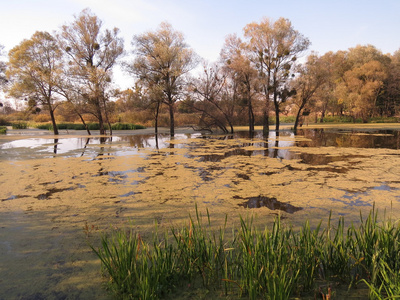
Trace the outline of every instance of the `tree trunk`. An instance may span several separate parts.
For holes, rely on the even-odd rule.
[[[297,129],[299,122],[301,112],[302,108],[299,108],[299,109],[296,116],[294,127],[294,133],[296,136],[297,132]]]
[[[158,119],[159,115],[160,101],[157,101],[155,115],[155,135],[159,134],[158,133]]]
[[[274,95],[274,103],[275,109],[276,125],[276,131],[278,131],[280,126],[279,113],[280,112],[279,109],[279,104],[276,98],[278,96]]]
[[[248,101],[248,110],[249,126],[249,132],[251,136],[254,132],[254,128],[255,124],[254,119],[254,114],[252,106],[252,103],[250,99]]]
[[[88,135],[91,135],[91,133],[82,115],[76,110],[75,111],[78,115],[80,117],[81,121],[83,124],[85,128],[88,133]]]
[[[170,136],[173,137],[175,133],[174,130],[175,125],[174,122],[174,106],[172,102],[169,102],[169,106],[170,122]]]
[[[302,101],[302,102],[297,113],[294,126],[294,134],[296,134],[302,111],[307,101],[308,100],[303,98]]]
[[[49,110],[52,123],[54,135],[58,135],[59,134],[56,122],[55,120],[54,111],[50,103],[50,101],[48,101],[48,106]]]
[[[269,136],[269,119],[268,108],[265,108],[263,112],[263,132],[264,136]]]
[[[101,110],[100,106],[98,104],[97,108],[97,112],[98,116],[96,117],[98,117],[100,134],[102,135],[106,134],[105,128],[104,127],[104,123]]]
[[[112,135],[112,131],[111,124],[108,117],[107,109],[106,104],[106,100],[103,94],[102,99],[103,99],[104,113],[106,121],[109,127],[110,135]]]

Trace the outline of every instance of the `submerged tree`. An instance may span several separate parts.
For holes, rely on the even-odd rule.
[[[182,33],[175,31],[169,23],[162,22],[156,31],[134,36],[132,44],[135,48],[134,52],[137,57],[133,62],[127,65],[127,71],[135,76],[151,90],[153,95],[160,98],[153,100],[159,104],[155,106],[159,109],[159,105],[163,103],[167,105],[169,109],[170,123],[170,134],[174,137],[174,129],[175,125],[174,118],[175,103],[182,94],[185,83],[184,75],[190,71],[197,65],[198,61],[196,54],[186,44]]]
[[[265,132],[268,126],[269,101],[273,99],[276,121],[276,130],[279,130],[279,122],[280,104],[286,100],[288,95],[287,82],[290,77],[292,69],[299,55],[307,49],[310,44],[309,40],[300,33],[294,29],[290,21],[284,18],[280,18],[274,22],[269,19],[265,18],[259,23],[250,23],[244,29],[244,34],[248,41],[252,54],[251,58],[258,71],[263,84],[263,91],[265,95],[266,101],[264,114],[265,116],[263,124]]]
[[[102,21],[88,9],[84,9],[75,19],[70,25],[64,25],[59,36],[63,48],[68,58],[69,69],[68,73],[71,78],[71,87],[80,94],[89,113],[93,114],[97,118],[100,128],[100,134],[106,134],[104,122],[109,122],[107,111],[108,107],[110,86],[112,81],[112,70],[118,59],[124,52],[123,39],[118,36],[120,30],[116,28],[109,30],[102,30]]]
[[[9,66],[7,74],[11,79],[10,94],[16,97],[25,97],[29,99],[31,104],[41,104],[47,107],[49,111],[53,127],[54,134],[58,135],[58,131],[55,119],[54,112],[57,106],[55,94],[56,88],[60,75],[62,59],[62,53],[59,48],[56,39],[50,34],[46,32],[37,32],[28,40],[24,40],[17,46],[10,50],[9,55]]]

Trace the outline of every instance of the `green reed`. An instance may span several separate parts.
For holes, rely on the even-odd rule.
[[[330,283],[334,282],[346,286],[351,294],[357,284],[364,283],[370,288],[370,299],[395,299],[400,292],[400,225],[384,215],[383,222],[378,222],[378,215],[374,206],[366,219],[360,214],[359,226],[352,224],[347,228],[343,217],[333,227],[330,215],[325,229],[320,222],[313,230],[307,220],[298,232],[292,226],[282,224],[280,217],[276,218],[271,228],[260,229],[254,225],[252,218],[240,219],[240,225],[238,229],[233,228],[230,237],[226,238],[227,217],[220,230],[212,230],[210,216],[208,211],[205,219],[196,209],[196,216],[189,216],[187,225],[178,228],[172,227],[160,236],[156,226],[151,241],[147,242],[138,234],[131,231],[118,230],[101,236],[101,245],[98,250],[91,246],[101,261],[105,274],[109,279],[108,287],[120,299],[157,299],[164,298],[182,289],[192,289],[201,288],[212,292],[220,298],[275,299],[285,299],[320,296],[317,292],[328,286],[331,294]]]

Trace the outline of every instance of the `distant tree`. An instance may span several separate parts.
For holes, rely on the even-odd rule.
[[[298,109],[294,126],[294,132],[296,133],[301,117],[304,112],[304,110],[313,98],[318,90],[326,83],[329,77],[329,70],[325,60],[321,59],[318,55],[312,54],[307,57],[307,61],[303,64],[298,66],[296,72],[298,74],[296,79],[292,82],[292,86],[295,90],[296,94],[293,98],[293,102],[297,105]],[[311,109],[308,109],[308,114]]]
[[[386,113],[386,115],[391,116],[399,114],[400,110],[400,49],[391,55],[391,62],[388,68],[388,76],[385,85],[385,89],[382,101],[380,105],[381,114]]]
[[[174,116],[175,104],[183,93],[185,82],[186,84],[184,75],[190,71],[199,63],[196,54],[186,44],[182,33],[175,31],[169,23],[162,22],[156,31],[134,36],[132,44],[135,48],[136,59],[131,63],[127,65],[127,71],[137,77],[147,88],[155,98],[157,117],[159,108],[162,102],[167,105],[169,109],[170,123],[170,135],[174,136],[175,125]],[[156,132],[157,130],[157,120],[156,122]]]
[[[373,60],[351,70],[347,71],[344,75],[344,80],[341,84],[340,87],[346,108],[352,113],[353,117],[360,116],[364,122],[367,122],[368,118],[372,116],[376,108],[378,97],[382,90],[387,75],[382,64],[379,61]]]
[[[284,102],[287,98],[288,92],[286,88],[293,67],[299,55],[305,51],[310,46],[310,41],[297,31],[293,27],[290,21],[284,18],[280,18],[274,22],[269,19],[265,18],[259,23],[252,22],[244,27],[244,35],[248,40],[249,48],[252,52],[251,58],[258,71],[263,83],[263,90],[265,95],[266,101],[263,126],[264,126],[264,131],[268,131],[268,124],[269,102],[272,98],[274,105],[276,121],[276,130],[279,130],[279,122],[280,104]]]
[[[221,58],[224,64],[225,70],[229,76],[229,78],[238,89],[240,96],[247,107],[249,131],[251,135],[254,131],[255,123],[254,103],[253,102],[259,88],[259,83],[257,71],[251,63],[248,54],[249,50],[247,46],[240,38],[235,35],[230,35],[225,39],[225,43],[221,52]]]
[[[75,19],[71,24],[62,26],[61,32],[59,37],[62,47],[66,54],[68,62],[68,76],[70,76],[70,86],[81,95],[81,98],[84,102],[87,111],[94,115],[98,119],[101,135],[106,133],[104,122],[109,122],[107,111],[108,107],[110,87],[112,82],[112,70],[116,63],[118,58],[124,53],[123,39],[118,36],[120,30],[116,28],[112,30],[102,30],[102,21],[88,9],[84,9]]]
[[[390,64],[390,57],[384,54],[373,45],[358,45],[355,47],[349,48],[346,55],[347,62],[347,66],[353,68],[361,67],[363,65],[371,61],[376,61],[380,62],[383,66]]]
[[[55,119],[54,112],[57,106],[57,100],[55,92],[60,73],[62,60],[62,53],[59,48],[56,39],[50,34],[46,32],[37,32],[28,40],[24,40],[17,46],[10,50],[9,55],[9,67],[7,71],[7,75],[11,80],[11,85],[9,91],[12,96],[17,97],[27,97],[30,101],[29,106],[34,107],[39,103],[47,107],[50,114],[54,132],[57,136],[58,131]]]

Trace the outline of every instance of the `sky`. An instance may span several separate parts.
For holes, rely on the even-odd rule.
[[[132,48],[131,43],[133,36],[157,29],[160,22],[167,21],[177,30],[183,33],[187,42],[199,56],[211,62],[216,61],[227,35],[234,34],[241,36],[245,26],[252,22],[259,22],[265,17],[275,20],[281,17],[289,19],[294,28],[311,41],[309,52],[314,51],[321,55],[329,51],[347,50],[358,45],[371,44],[384,53],[393,53],[400,49],[400,0],[335,0],[240,0],[94,0],[0,0],[0,44],[4,46],[5,54],[24,39],[28,39],[37,31],[47,31],[51,33],[64,25],[70,24],[83,9],[88,8],[102,20],[104,28],[110,29],[117,27],[125,41],[125,49],[129,52]],[[124,85],[132,85],[129,80]]]

